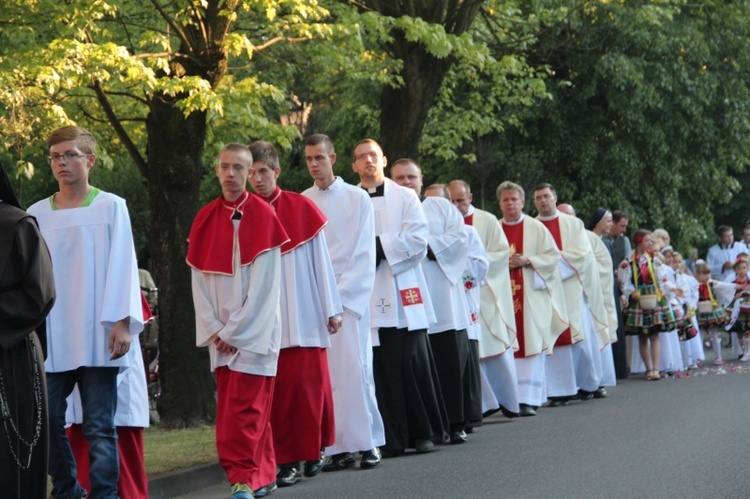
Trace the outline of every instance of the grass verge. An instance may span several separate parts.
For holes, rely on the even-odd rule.
[[[159,429],[154,427],[144,429],[144,443],[145,465],[149,479],[174,471],[217,462],[218,458],[215,443],[215,426],[205,426],[196,428],[168,430]]]

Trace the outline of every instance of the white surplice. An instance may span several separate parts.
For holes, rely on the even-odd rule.
[[[328,219],[324,231],[344,313],[342,326],[338,333],[331,337],[331,346],[328,351],[328,362],[334,401],[336,431],[335,444],[325,449],[327,455],[370,449],[385,444],[385,434],[382,419],[377,406],[372,369],[372,347],[370,331],[370,303],[375,275],[375,239],[373,209],[368,195],[360,188],[348,184],[338,177],[326,190],[314,186],[301,193],[313,201]]]
[[[137,335],[144,329],[136,258],[130,221],[125,201],[112,193],[99,192],[89,206],[62,210],[53,209],[50,199],[43,199],[29,208],[27,212],[36,217],[52,259],[57,297],[55,304],[47,319],[47,335],[48,355],[45,365],[47,372],[63,372],[83,367],[119,367],[121,371],[129,366],[131,357],[125,356],[111,361],[109,349],[109,333],[115,322],[128,318],[130,334]]]
[[[746,248],[743,243],[734,242],[728,246],[720,243],[710,247],[707,253],[706,262],[711,268],[712,279],[728,282],[733,282],[736,276],[733,268],[723,269],[724,264],[728,262],[732,263],[736,260],[739,253],[743,252]]]
[[[429,334],[467,329],[470,324],[470,316],[462,279],[468,253],[468,235],[460,212],[448,199],[436,197],[428,197],[421,203],[429,226],[428,244],[435,257],[435,261],[425,258],[422,262],[422,269],[425,275],[437,322],[428,328]]]
[[[426,255],[427,241],[429,234],[428,224],[416,193],[412,189],[404,188],[387,178],[384,181],[384,196],[371,198],[374,211],[375,233],[379,238],[386,258],[377,266],[374,289],[371,299],[371,328],[391,327],[413,330],[428,329],[430,325],[436,322],[430,297],[420,263]]]
[[[239,244],[235,241],[234,274],[230,275],[207,273],[192,268],[192,287],[196,316],[196,344],[200,347],[208,346],[211,360],[211,370],[224,366],[238,372],[263,376],[275,376],[280,346],[280,300],[281,256],[279,247],[260,253],[250,265],[240,266]],[[238,349],[234,354],[219,353],[211,340],[212,335],[217,332],[222,340]],[[233,221],[235,226],[235,239],[238,221]]]
[[[327,329],[329,318],[339,315],[343,312],[324,232],[320,231],[309,241],[282,255],[281,260],[281,348],[298,347],[311,347],[326,348],[330,346],[330,334]]]

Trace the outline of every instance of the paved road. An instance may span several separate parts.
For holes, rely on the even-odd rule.
[[[536,417],[512,420],[493,415],[463,445],[441,446],[431,453],[384,460],[378,468],[371,470],[351,469],[302,480],[295,486],[279,490],[270,497],[275,499],[348,497],[473,498],[738,498],[750,497],[750,430],[747,423],[750,406],[750,374],[746,365],[732,362],[739,370],[720,375],[714,366],[701,370],[705,375],[669,379],[653,382],[634,377],[609,390],[607,399],[572,403],[565,407],[541,409]],[[214,499],[230,497],[227,483],[181,496],[187,498]]]

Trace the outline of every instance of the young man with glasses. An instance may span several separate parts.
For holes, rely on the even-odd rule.
[[[49,401],[50,445],[49,469],[53,484],[52,496],[70,498],[85,497],[86,493],[77,480],[74,461],[64,428],[67,397],[77,383],[81,394],[84,417],[83,431],[90,444],[91,492],[92,497],[113,498],[117,496],[118,456],[114,417],[117,399],[116,377],[119,371],[128,369],[131,337],[142,332],[143,322],[136,259],[129,216],[124,200],[115,195],[101,191],[88,183],[88,176],[95,163],[95,140],[87,129],[67,125],[52,132],[47,141],[50,155],[48,159],[60,191],[30,207],[28,212],[36,217],[51,254],[58,301],[47,319],[48,356],[46,362]]]

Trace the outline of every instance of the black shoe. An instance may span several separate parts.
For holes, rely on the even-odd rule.
[[[521,404],[519,405],[520,409],[520,416],[523,417],[527,417],[534,416],[537,414],[535,409],[531,406],[526,404]]]
[[[291,486],[297,483],[301,477],[302,473],[299,467],[299,462],[289,463],[280,465],[280,469],[277,475],[277,480],[276,480],[278,487],[286,487]]]
[[[304,461],[304,476],[309,478],[314,477],[319,474],[323,467],[325,462],[324,449],[321,449],[320,459],[313,461]]]
[[[356,461],[354,455],[349,452],[346,452],[333,455],[328,463],[324,464],[321,471],[327,472],[343,470],[347,468]]]
[[[605,388],[604,387],[600,387],[593,393],[593,397],[596,399],[601,399],[606,397],[607,396],[607,392]]]
[[[415,442],[415,448],[417,453],[424,453],[432,451],[434,448],[434,444],[431,440],[425,439],[416,439]]]
[[[468,440],[466,433],[462,430],[458,431],[452,431],[450,437],[450,443],[453,444],[459,444],[467,442]]]
[[[464,431],[467,435],[470,434],[474,433],[474,427],[470,426],[467,426]]]
[[[569,398],[567,397],[548,397],[550,401],[549,400],[548,407],[552,408],[564,406],[568,404]]]
[[[519,413],[513,412],[504,407],[504,406],[500,405],[499,409],[505,417],[511,419],[519,417],[520,415]]]
[[[364,469],[368,469],[373,468],[379,465],[381,460],[380,450],[376,447],[374,449],[362,452],[362,456],[360,462],[360,468]]]
[[[578,392],[578,398],[581,400],[586,401],[592,399],[594,396],[594,392],[591,392],[580,389]]]

